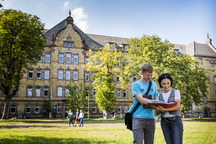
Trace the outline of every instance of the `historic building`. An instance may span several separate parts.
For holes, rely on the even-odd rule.
[[[69,91],[66,86],[73,80],[78,84],[78,83],[82,82],[86,88],[92,82],[91,77],[92,73],[83,68],[83,65],[88,63],[88,59],[87,54],[90,49],[97,52],[97,49],[106,45],[116,44],[120,47],[123,47],[127,45],[127,38],[123,38],[106,36],[90,34],[86,34],[79,29],[73,22],[73,18],[70,16],[49,30],[44,33],[44,35],[47,39],[46,46],[40,61],[36,65],[32,65],[23,78],[17,95],[13,98],[10,104],[10,117],[25,118],[40,118],[44,117],[45,108],[48,101],[51,101],[52,113],[52,118],[65,118],[66,116],[65,112],[68,105],[67,96]],[[205,67],[209,72],[211,80],[208,86],[209,93],[206,99],[205,97],[202,105],[192,107],[191,111],[186,113],[187,116],[199,117],[216,117],[216,78],[212,73],[212,69],[216,62],[216,53],[215,49],[211,43],[211,40],[208,36],[206,45],[193,42],[187,45],[178,45],[176,44],[174,48],[178,51],[184,54],[188,54],[193,56],[199,60],[203,67]],[[127,91],[117,88],[116,94],[118,99],[116,110],[115,112],[117,117],[121,117],[129,108],[132,104],[133,100],[130,89]],[[86,105],[87,110],[89,108],[89,117],[102,117],[103,115],[94,101],[96,91],[93,89],[89,92],[93,95],[88,99],[91,101],[89,105]],[[0,91],[0,116],[3,111],[3,93]],[[129,85],[133,82],[133,78],[131,78]],[[118,88],[118,82],[116,82]]]

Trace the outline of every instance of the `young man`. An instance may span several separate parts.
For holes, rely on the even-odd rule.
[[[144,98],[143,99],[143,95],[147,92],[149,86],[149,82],[151,81],[153,73],[153,68],[150,64],[146,63],[144,64],[143,64],[141,68],[141,72],[142,78],[139,80],[133,83],[132,84],[132,94],[134,99],[133,104],[130,109],[129,111],[132,111],[139,101],[141,104],[134,113],[133,115],[132,126],[133,135],[134,139],[133,143],[136,144],[143,144],[143,138],[145,144],[153,144],[154,140],[155,124],[154,116],[154,112],[153,109],[144,109],[142,104],[146,104],[150,102],[150,99]],[[147,95],[151,95],[151,100],[152,100],[156,99],[157,93],[158,95],[157,86],[155,82],[152,82],[151,88],[150,89]]]

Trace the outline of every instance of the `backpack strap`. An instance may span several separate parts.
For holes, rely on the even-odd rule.
[[[139,101],[138,102],[134,109],[132,110],[131,115],[133,115],[133,114],[141,104]],[[149,92],[152,84],[152,81],[149,81],[149,86],[147,92],[145,94],[146,96]]]

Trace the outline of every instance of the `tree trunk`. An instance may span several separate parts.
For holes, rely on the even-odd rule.
[[[10,96],[5,96],[4,109],[3,114],[1,119],[8,119],[9,117],[9,105],[11,100]]]

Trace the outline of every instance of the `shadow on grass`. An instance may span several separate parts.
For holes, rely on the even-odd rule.
[[[188,121],[195,122],[193,121],[202,122],[216,122],[216,118],[188,118],[187,119],[183,119],[184,121]]]
[[[19,137],[15,137],[5,138],[1,139],[1,144],[32,144],[81,144],[92,143],[97,144],[106,143],[104,144],[112,143],[116,143],[116,141],[110,141],[98,140],[96,141],[95,139],[91,140],[82,138],[52,138],[38,137],[28,136],[24,137],[23,136]]]
[[[25,125],[27,126],[23,125],[2,125],[1,127],[0,125],[0,129],[4,129],[5,128],[9,129],[18,128],[29,128],[33,127],[40,128],[38,127],[47,128],[51,128],[56,127],[58,126],[54,126],[42,125]]]

